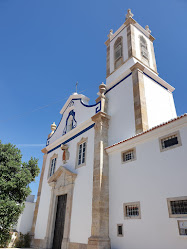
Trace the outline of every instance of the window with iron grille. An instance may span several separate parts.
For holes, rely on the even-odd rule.
[[[117,227],[117,236],[122,237],[123,235],[123,224],[118,224]]]
[[[160,147],[161,151],[167,150],[173,148],[177,147],[181,145],[182,145],[181,142],[179,131],[176,132],[171,134],[170,134],[167,136],[160,138]]]
[[[171,210],[172,214],[187,214],[187,200],[181,200],[177,201],[171,201],[170,203],[171,207]]]
[[[173,146],[177,144],[178,144],[178,140],[177,135],[172,135],[174,136],[170,136],[166,138],[161,140],[162,145],[162,149],[164,149],[168,147]]]
[[[138,219],[141,218],[140,215],[140,202],[134,202],[132,203],[124,203],[124,217],[125,219],[132,218]]]
[[[132,161],[136,159],[135,151],[134,147],[133,149],[122,152],[122,162],[127,162]]]
[[[178,217],[187,217],[187,197],[177,197],[175,198],[169,198],[167,199],[169,212],[169,216],[172,218],[173,216],[173,218]]]

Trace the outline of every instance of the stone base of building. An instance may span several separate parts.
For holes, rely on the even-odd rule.
[[[110,249],[110,239],[105,237],[90,237],[88,240],[88,249]]]

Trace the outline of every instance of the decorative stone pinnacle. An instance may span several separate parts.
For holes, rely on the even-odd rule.
[[[151,30],[150,30],[148,25],[146,25],[145,28],[148,33],[151,33]]]
[[[109,38],[113,35],[113,30],[111,28],[110,31],[108,35],[108,39]]]
[[[126,17],[126,21],[128,18],[132,18],[134,15],[131,11],[131,9],[128,9],[127,12]]]
[[[54,121],[52,125],[51,123],[51,130],[54,132],[55,131],[57,126],[56,125]]]
[[[106,85],[102,82],[99,87],[99,91],[101,95],[106,91]]]

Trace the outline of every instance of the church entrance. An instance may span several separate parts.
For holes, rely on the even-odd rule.
[[[61,249],[61,246],[64,232],[64,228],[65,218],[66,210],[67,194],[63,195],[58,196],[57,210],[56,214],[56,218],[54,232],[53,245],[52,249]]]

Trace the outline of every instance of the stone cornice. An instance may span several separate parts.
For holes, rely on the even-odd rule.
[[[125,26],[128,26],[130,24],[135,24],[137,22],[131,17],[129,17],[124,23]]]
[[[103,112],[99,112],[93,116],[92,115],[92,119],[91,117],[92,121],[96,123],[99,119],[103,118],[109,120],[110,118],[110,117],[107,113]]]
[[[130,69],[132,72],[137,69],[138,69],[143,72],[145,68],[144,65],[140,64],[142,63],[137,62],[137,63],[133,65]]]

